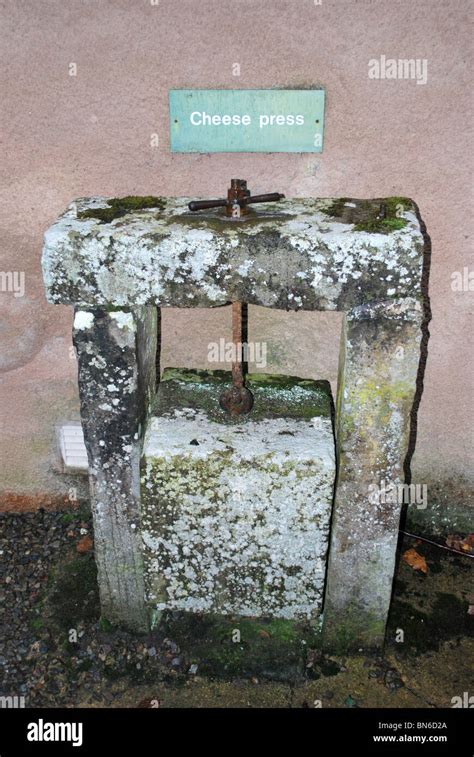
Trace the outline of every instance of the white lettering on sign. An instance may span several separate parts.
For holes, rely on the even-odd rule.
[[[218,114],[209,114],[204,111],[193,111],[190,115],[190,121],[193,126],[247,126],[251,125],[251,117],[247,114],[226,114],[222,115]],[[259,114],[259,129],[269,126],[300,126],[304,125],[305,121],[304,115],[298,114],[281,114],[275,115]]]
[[[290,114],[286,115],[265,115],[263,114],[259,116],[259,124],[260,128],[270,125],[271,126],[275,124],[278,126],[304,125],[304,115],[296,115]]]
[[[193,111],[190,116],[190,121],[193,126],[211,126],[209,125],[217,126],[222,125],[226,126],[231,125],[237,126],[242,125],[246,126],[251,124],[251,120],[249,115],[238,115],[240,114],[228,115],[228,114],[221,116],[218,114],[210,115],[205,112]]]

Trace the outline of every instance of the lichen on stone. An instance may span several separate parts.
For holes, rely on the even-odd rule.
[[[75,313],[74,320],[74,330],[90,329],[94,322],[94,317],[93,313],[79,310]]]
[[[246,384],[254,397],[254,405],[251,413],[237,418],[227,415],[219,406],[219,396],[232,383],[232,376],[230,371],[217,370],[213,371],[167,368],[162,373],[160,388],[155,401],[154,412],[159,414],[183,407],[187,407],[204,410],[209,420],[228,425],[241,424],[271,417],[301,418],[311,420],[314,416],[330,418],[332,412],[330,387],[328,381],[318,381],[277,374],[249,374],[246,378]]]
[[[110,311],[109,314],[110,318],[114,321],[120,329],[126,329],[134,331],[136,327],[135,321],[133,316],[131,312],[117,311]]]
[[[268,405],[264,417],[249,416],[231,425],[213,416],[202,391],[190,402],[198,386],[208,385],[214,403],[231,374],[220,372],[194,374],[173,370],[161,382],[159,391],[165,398],[148,422],[142,462],[142,534],[145,546],[144,565],[148,604],[156,610],[172,609],[186,611],[315,620],[321,611],[327,544],[335,471],[335,459],[329,396],[317,382],[301,381],[303,396],[296,414],[291,411],[291,397],[285,417],[280,406],[273,415]],[[252,385],[272,396],[297,391],[298,379],[290,378],[285,387],[283,377],[266,377]],[[181,393],[174,392],[182,377]]]
[[[98,222],[98,213],[115,211],[106,197],[77,199],[45,234],[43,269],[48,299],[53,303],[124,307],[149,304],[178,307],[210,307],[222,305],[236,299],[253,304],[288,310],[347,310],[362,303],[394,297],[421,296],[420,287],[424,239],[414,205],[400,198],[372,201],[355,200],[347,202],[310,198],[271,203],[248,220],[237,222],[208,213],[191,215],[187,207],[188,198],[156,198],[162,202],[158,213],[154,207],[130,210],[112,223]],[[382,201],[386,207],[384,219],[375,219]],[[330,210],[334,205],[345,208],[341,218]]]

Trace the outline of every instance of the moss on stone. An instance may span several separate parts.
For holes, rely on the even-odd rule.
[[[255,397],[255,412],[231,420],[220,407],[219,396],[231,383],[231,373],[227,371],[199,371],[173,369],[165,370],[147,432],[142,464],[141,524],[145,537],[145,572],[149,604],[188,611],[266,615],[315,619],[319,615],[324,575],[311,556],[316,543],[321,544],[320,553],[325,553],[335,471],[329,458],[317,451],[312,459],[310,443],[318,437],[308,420],[321,417],[325,449],[333,455],[333,440],[331,436],[331,396],[327,383],[279,375],[255,374],[249,376],[248,384]],[[283,555],[274,526],[280,520],[282,533],[287,529],[299,550],[306,543],[303,557]],[[302,438],[308,446],[304,452],[291,453],[292,435],[297,437],[297,451]],[[252,425],[264,418],[261,432]],[[171,444],[171,452],[162,454],[167,444]],[[253,449],[253,437],[262,438]],[[258,545],[258,551],[246,548],[250,545]],[[188,422],[193,423],[197,421],[188,433]],[[297,584],[297,595],[291,588]]]
[[[253,227],[261,224],[270,223],[274,224],[279,221],[285,222],[296,218],[296,214],[272,212],[262,208],[258,210],[250,209],[247,215],[242,216],[237,220],[226,216],[223,208],[218,209],[185,213],[180,215],[172,215],[162,220],[163,224],[168,226],[177,225],[184,226],[190,228],[205,228],[218,233],[233,231],[237,233],[247,227]]]
[[[396,213],[400,204],[404,210],[414,210],[414,205],[413,201],[409,198],[401,196],[394,196],[383,199],[384,204],[385,203],[388,213],[392,215]]]
[[[400,207],[404,210],[414,210],[413,203],[409,198],[395,196],[391,197],[371,200],[353,200],[349,198],[341,198],[336,200],[322,212],[345,223],[354,223],[354,231],[362,231],[370,233],[378,233],[387,234],[405,227],[408,222],[399,215]],[[383,205],[383,213],[380,212]]]
[[[249,414],[232,418],[219,407],[219,396],[232,382],[231,372],[220,370],[213,371],[167,368],[163,373],[158,391],[154,413],[159,414],[169,412],[176,408],[188,407],[206,412],[210,420],[231,424],[259,420],[263,418],[300,418],[309,420],[315,417],[332,417],[332,396],[329,382],[306,379],[278,374],[249,374],[246,378],[246,385],[254,396],[254,406]]]
[[[107,201],[109,207],[103,208],[92,208],[78,212],[77,217],[81,219],[91,218],[96,219],[101,223],[108,223],[131,212],[137,211],[150,208],[156,208],[162,210],[165,206],[165,201],[161,198],[154,196],[127,196],[120,198],[112,198]]]
[[[346,610],[343,618],[332,629],[326,624],[323,633],[323,648],[337,655],[342,655],[359,648],[369,650],[382,644],[385,630],[385,624],[383,620],[375,616],[371,617],[368,613],[361,611],[360,607],[355,603]]]
[[[381,218],[376,217],[365,222],[359,223],[354,226],[354,231],[365,231],[371,233],[382,233],[387,234],[393,231],[399,230],[405,227],[407,222],[401,218]]]
[[[148,586],[155,602],[169,602],[161,576],[171,574],[179,583],[179,596],[193,597],[196,607],[201,607],[210,590],[209,585],[203,586],[209,561],[219,568],[219,579],[214,579],[215,609],[235,606],[235,596],[243,596],[242,604],[261,608],[265,614],[287,605],[284,576],[300,574],[300,567],[277,569],[278,557],[267,549],[262,549],[258,560],[250,559],[245,564],[221,562],[219,543],[219,520],[225,517],[227,493],[220,478],[222,471],[232,467],[232,449],[228,448],[203,459],[191,458],[187,454],[175,455],[167,460],[161,458],[147,459],[146,484],[142,489],[142,528],[154,539],[163,540],[166,545],[176,543],[177,552],[168,549],[161,553],[159,568],[146,569]],[[273,487],[275,492],[288,477],[293,476],[293,489],[312,472],[308,466],[296,467],[290,462],[274,463],[270,453],[257,459],[241,460],[239,464],[239,474],[243,481],[250,473],[262,472],[262,478],[274,474]],[[250,541],[253,537],[253,529],[268,528],[266,511],[264,507],[255,517],[232,513],[226,525],[235,534],[240,533],[236,523],[244,524]],[[183,542],[176,539],[175,534],[183,529],[182,519],[188,495],[194,500],[197,510],[191,517],[192,532],[200,537],[193,540],[194,558],[189,557],[189,539],[184,528]],[[313,595],[316,576],[301,571],[300,597]],[[292,636],[292,624],[279,618],[271,629],[278,638]],[[156,559],[156,553],[145,548],[147,566],[151,565],[150,560]],[[199,554],[206,556],[198,571],[195,557]],[[318,527],[319,515],[314,513],[312,527]],[[251,598],[248,592],[248,579],[253,587]],[[274,580],[268,581],[269,572],[274,572]],[[206,522],[205,537],[200,523]],[[175,566],[177,562],[184,562],[180,569]],[[191,567],[189,573],[184,564]],[[264,489],[262,499],[267,496]]]
[[[114,630],[114,626],[113,625],[105,616],[101,616],[99,620],[99,630],[105,633],[109,633],[113,631]]]
[[[398,405],[406,401],[410,401],[413,393],[413,389],[406,381],[395,381],[391,383],[379,383],[375,380],[366,380],[361,386],[353,388],[349,395],[350,400],[353,405],[358,408],[367,408],[372,409],[374,405],[378,408],[378,417],[388,422],[391,415],[393,406]]]
[[[345,205],[347,202],[351,202],[350,198],[344,197],[333,201],[327,208],[323,208],[322,210],[325,214],[335,218],[341,218],[343,214]]]

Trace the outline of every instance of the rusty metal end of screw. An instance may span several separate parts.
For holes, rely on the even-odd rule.
[[[252,393],[245,387],[232,386],[221,394],[219,400],[220,407],[232,416],[236,416],[248,413],[251,411],[254,403],[254,398]]]

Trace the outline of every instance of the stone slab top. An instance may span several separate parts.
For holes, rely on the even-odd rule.
[[[277,374],[249,374],[246,378],[246,385],[254,394],[254,407],[250,413],[232,418],[219,407],[219,394],[231,385],[231,371],[210,371],[168,368],[163,372],[154,406],[148,419],[142,456],[148,461],[156,457],[173,459],[177,455],[185,455],[194,459],[201,459],[215,453],[231,453],[239,459],[252,459],[256,456],[272,454],[272,462],[286,462],[289,455],[295,460],[316,460],[325,468],[333,470],[335,455],[331,410],[332,401],[329,382],[305,379]]]
[[[247,374],[245,382],[254,397],[254,406],[250,413],[234,417],[228,415],[219,405],[219,395],[232,384],[232,371],[216,370],[212,371],[176,368],[167,368],[163,372],[152,410],[154,416],[164,416],[187,410],[204,412],[209,420],[220,425],[242,425],[264,419],[289,418],[308,421],[308,425],[315,424],[316,419],[327,419],[331,425],[332,399],[329,381],[305,379],[279,374]]]
[[[42,264],[47,300],[52,303],[94,307],[129,308],[148,304],[179,307],[214,307],[238,300],[253,304],[289,310],[348,310],[358,305],[409,298],[421,299],[421,281],[424,239],[415,204],[407,198],[397,197],[368,200],[346,198],[330,199],[290,199],[262,205],[241,220],[226,218],[219,209],[191,213],[186,206],[191,198],[149,197],[114,198],[94,197],[75,200],[45,234]]]
[[[218,425],[209,420],[205,412],[187,409],[187,412],[176,412],[165,417],[153,417],[149,419],[143,447],[143,458],[146,463],[152,463],[154,458],[174,460],[177,456],[195,460],[201,460],[215,454],[223,456],[224,462],[234,461],[255,460],[260,457],[266,458],[269,465],[283,465],[291,461],[299,462],[309,461],[317,465],[320,470],[335,472],[335,453],[330,421],[316,429],[313,424],[290,418],[269,418],[258,421],[248,421],[232,428]]]

